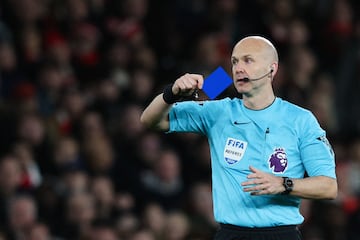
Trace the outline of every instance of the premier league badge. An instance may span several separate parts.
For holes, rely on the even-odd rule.
[[[276,148],[274,152],[270,157],[269,162],[269,166],[273,173],[284,173],[287,168],[288,164],[288,161],[285,149],[281,148]]]

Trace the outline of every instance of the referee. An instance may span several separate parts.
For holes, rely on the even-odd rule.
[[[221,224],[214,240],[300,240],[301,235],[297,227],[304,219],[299,210],[301,198],[314,199],[334,199],[337,195],[334,154],[325,133],[314,116],[310,111],[288,102],[274,95],[272,81],[278,70],[278,54],[272,43],[263,37],[249,36],[239,41],[234,47],[231,58],[233,81],[235,88],[242,98],[216,100],[202,102],[188,101],[180,102],[183,97],[191,96],[196,89],[201,89],[203,85],[203,76],[196,74],[186,74],[177,79],[173,84],[165,88],[163,93],[155,97],[142,114],[141,121],[149,127],[168,132],[192,132],[207,136],[211,153],[213,198],[215,220]]]

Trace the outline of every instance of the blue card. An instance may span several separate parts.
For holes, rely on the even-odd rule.
[[[202,89],[205,94],[212,100],[214,99],[233,83],[233,82],[232,78],[228,75],[222,67],[218,67],[215,71],[210,74],[204,81],[203,87]]]

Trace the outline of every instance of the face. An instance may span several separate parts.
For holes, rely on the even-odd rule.
[[[250,37],[244,39],[237,43],[233,50],[231,58],[233,79],[235,87],[239,93],[244,94],[252,95],[264,88],[271,87],[271,81],[273,73],[270,72],[272,68],[274,72],[277,65],[276,58],[277,58],[276,53],[273,47],[266,40],[261,38]],[[262,78],[255,81],[246,82],[241,79],[246,78],[253,79]]]

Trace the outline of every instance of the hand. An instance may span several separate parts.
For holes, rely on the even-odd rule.
[[[197,88],[198,89],[202,89],[204,80],[202,75],[196,74],[189,74],[187,73],[176,80],[174,84],[173,83],[172,91],[174,95],[183,96],[191,96]]]
[[[248,168],[250,169],[252,173],[247,176],[249,180],[240,184],[245,187],[243,189],[244,192],[250,192],[252,196],[253,195],[261,195],[278,194],[284,191],[286,189],[283,185],[283,179],[282,177],[278,177],[272,174],[266,173],[255,168],[251,166]]]

